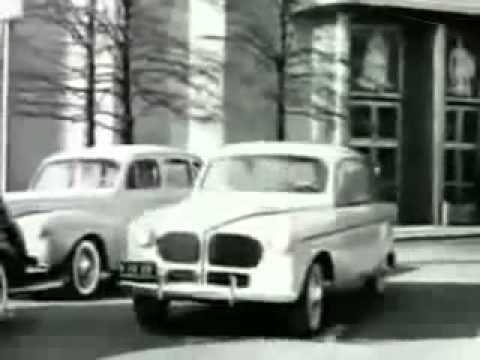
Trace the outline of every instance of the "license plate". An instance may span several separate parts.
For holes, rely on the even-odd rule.
[[[156,278],[157,272],[155,263],[141,262],[125,262],[121,264],[121,269],[120,269],[122,276],[143,279],[152,279]]]

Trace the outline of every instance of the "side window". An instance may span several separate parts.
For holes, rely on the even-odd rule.
[[[127,189],[148,189],[157,188],[161,186],[161,181],[160,170],[157,161],[150,159],[146,159],[142,160],[137,160],[132,163],[129,169],[127,177]]]
[[[178,159],[168,159],[164,162],[165,174],[165,182],[167,187],[172,188],[187,188],[191,187],[192,183],[192,175],[190,171],[190,166],[189,162],[184,160]]]
[[[336,198],[337,205],[342,206],[358,204],[369,202],[373,199],[371,181],[372,181],[371,172],[367,165],[363,162],[358,160],[346,160],[341,162],[337,169],[336,180]]]

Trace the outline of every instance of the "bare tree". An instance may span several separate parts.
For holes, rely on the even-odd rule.
[[[46,116],[54,119],[86,122],[86,144],[93,145],[96,125],[118,133],[121,143],[133,143],[135,123],[133,105],[136,100],[141,100],[145,107],[162,107],[184,118],[189,99],[184,88],[195,87],[190,81],[193,72],[209,73],[220,64],[208,60],[209,56],[206,52],[201,68],[193,69],[190,58],[188,39],[168,31],[168,17],[159,11],[154,11],[142,1],[124,0],[88,0],[80,4],[74,0],[49,0],[30,10],[28,16],[48,24],[65,36],[57,38],[57,51],[46,50],[29,43],[31,53],[57,65],[52,73],[26,69],[17,79],[24,93],[41,92],[50,94],[44,100],[36,96],[26,96],[27,101],[16,110],[23,116],[38,116],[38,109],[44,111]],[[83,62],[64,62],[65,55],[62,51],[65,47],[86,55]],[[99,106],[99,100],[109,96],[115,103],[115,107],[106,109]],[[22,85],[21,78],[28,78],[28,85]],[[104,5],[115,4],[114,8]],[[103,121],[110,118],[114,121]],[[27,38],[20,41],[28,42]]]
[[[298,26],[302,24],[303,19],[298,10],[302,4],[302,0],[264,0],[271,16],[265,19],[258,10],[259,3],[254,2],[250,9],[244,2],[232,1],[227,2],[229,32],[225,38],[211,37],[217,40],[224,40],[238,46],[248,47],[266,71],[273,71],[277,82],[265,91],[264,95],[275,103],[276,107],[277,129],[277,139],[282,140],[286,139],[286,121],[290,112],[296,112],[297,103],[303,101],[310,101],[310,97],[307,93],[316,93],[322,100],[308,104],[308,116],[317,120],[331,123],[333,117],[345,117],[344,113],[338,113],[334,106],[335,100],[331,100],[337,95],[333,79],[336,75],[332,71],[335,64],[339,63],[343,66],[347,66],[348,59],[339,59],[333,46],[329,49],[314,48],[311,41],[300,41],[298,34]]]

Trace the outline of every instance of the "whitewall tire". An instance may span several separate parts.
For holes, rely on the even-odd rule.
[[[76,297],[85,298],[93,296],[97,291],[100,285],[102,262],[99,251],[95,243],[90,240],[82,240],[75,246],[70,263],[70,287]]]

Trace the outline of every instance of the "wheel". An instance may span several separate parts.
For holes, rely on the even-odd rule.
[[[99,288],[102,264],[100,255],[97,247],[91,240],[81,240],[76,246],[71,257],[70,268],[70,290],[76,297],[83,298],[87,298],[93,296]]]
[[[323,270],[320,264],[314,262],[311,266],[307,274],[302,292],[299,298],[288,310],[288,323],[289,329],[292,335],[300,337],[311,336],[320,330],[323,321],[324,303],[324,277]]]
[[[149,330],[155,330],[160,328],[164,325],[166,320],[168,316],[168,309],[169,305],[168,301],[155,299],[157,298],[143,296],[133,296],[133,304],[134,310],[138,324],[143,328]]]
[[[0,262],[0,322],[7,319],[9,317],[8,298],[9,286],[7,276],[6,268],[1,259]]]

